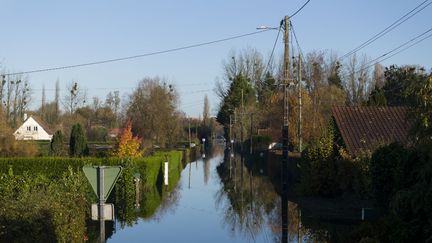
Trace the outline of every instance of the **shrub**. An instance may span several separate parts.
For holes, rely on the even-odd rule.
[[[83,156],[88,155],[89,150],[88,148],[86,136],[84,130],[81,125],[82,124],[76,123],[78,124],[73,125],[70,137],[69,148],[69,155],[73,157],[79,157]]]
[[[397,184],[400,182],[401,174],[400,168],[404,167],[403,165],[406,160],[409,152],[400,145],[396,143],[394,143],[387,146],[382,147],[375,151],[372,156],[370,169],[372,184],[372,192],[375,198],[380,206],[388,207],[388,205],[393,194],[397,191],[399,186]]]
[[[126,127],[121,134],[119,139],[117,148],[113,156],[122,157],[136,158],[142,156],[142,152],[140,151],[140,147],[141,143],[139,138],[138,137],[134,137],[132,133],[132,124],[129,120]]]
[[[85,198],[86,181],[82,174],[69,169],[60,175],[60,180],[52,180],[41,174],[34,176],[27,173],[20,175],[15,175],[12,170],[5,174],[1,175],[0,186],[0,241],[5,242],[77,242],[82,241],[85,230],[85,211],[82,209],[86,208],[87,202]]]
[[[50,155],[55,156],[60,156],[64,155],[64,137],[61,131],[59,130],[57,131],[56,131],[52,138],[50,145]]]

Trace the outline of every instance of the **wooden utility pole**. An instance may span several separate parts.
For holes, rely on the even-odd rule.
[[[298,94],[299,112],[299,123],[298,128],[299,146],[299,152],[303,151],[302,150],[302,86],[301,82],[302,78],[302,59],[301,54],[299,54],[298,67],[297,74],[298,72]]]
[[[243,93],[243,88],[241,91],[241,104],[240,121],[240,125],[241,129],[240,133],[240,137],[241,155],[243,159],[243,151],[244,153],[243,148],[243,118],[244,110]]]
[[[188,134],[189,144],[189,148],[191,148],[191,126],[190,122],[191,118],[189,116],[188,121]]]
[[[288,95],[289,81],[289,66],[290,68],[289,59],[289,17],[285,15],[284,22],[284,78],[283,87],[284,91],[283,104],[284,102],[282,137],[283,154],[282,161],[282,193],[281,197],[282,217],[282,242],[288,242],[288,207],[287,203],[288,193],[288,164],[289,160],[288,155],[288,147],[289,143],[288,136],[289,119],[288,116],[289,108],[288,103],[289,99]]]
[[[253,113],[251,113],[250,116],[250,153],[252,156],[253,152]]]

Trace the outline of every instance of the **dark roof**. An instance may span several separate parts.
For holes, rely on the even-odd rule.
[[[406,107],[349,107],[337,106],[332,108],[332,114],[335,119],[336,123],[349,154],[353,156],[358,156],[366,152],[372,152],[380,145],[396,142],[403,144],[407,143],[408,132],[410,128],[410,124],[406,119],[406,114],[408,110]]]

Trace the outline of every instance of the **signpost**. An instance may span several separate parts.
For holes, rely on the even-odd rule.
[[[100,220],[100,238],[101,242],[105,242],[105,220],[114,220],[114,205],[105,203],[114,186],[120,175],[122,170],[122,166],[84,166],[83,171],[96,195],[98,198],[98,204],[92,205],[92,220]]]

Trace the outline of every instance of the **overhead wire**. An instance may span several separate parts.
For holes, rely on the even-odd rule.
[[[98,61],[84,63],[55,67],[39,69],[27,71],[11,73],[3,74],[9,76],[36,73],[52,71],[65,69],[69,69],[81,67],[97,65],[109,63],[122,61],[140,58],[144,57],[151,56],[184,50],[213,44],[241,38],[262,33],[268,31],[268,29],[263,29],[265,30],[261,30],[244,34],[238,35],[216,40],[180,47],[159,51],[124,57],[109,59]]]
[[[374,65],[379,61],[381,61],[381,62],[390,58],[410,48],[415,45],[416,45],[432,36],[432,34],[429,35],[417,41],[415,40],[417,40],[432,31],[432,27],[424,32],[409,40],[395,48],[366,63],[366,67],[360,68],[360,69],[356,71],[356,73],[360,72]],[[413,42],[414,40],[416,42],[412,44],[405,48],[402,47],[404,47]],[[389,56],[386,56],[394,52],[397,52]],[[398,51],[398,50],[402,48],[403,48],[402,50]],[[380,59],[384,57],[387,57],[383,59]]]
[[[281,29],[282,24],[281,24],[278,29],[278,32],[275,40],[273,46],[270,56],[265,69],[264,70],[264,75],[266,74],[273,60],[273,58],[276,46],[280,35]]]
[[[405,22],[423,10],[427,7],[432,4],[432,2],[431,2],[424,6],[422,5],[431,0],[425,0],[407,13],[398,19],[390,25],[370,38],[369,39],[350,51],[340,57],[339,60],[342,60],[349,56],[350,56],[360,50],[374,42]]]
[[[291,19],[293,17],[301,11],[310,1],[311,0],[307,0],[298,10],[289,16]]]

